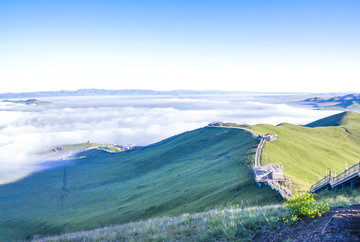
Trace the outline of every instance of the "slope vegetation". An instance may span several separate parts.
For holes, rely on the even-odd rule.
[[[295,182],[293,188],[300,189],[305,189],[320,178],[330,171],[339,173],[345,169],[345,161],[349,167],[356,163],[360,160],[360,114],[355,112],[344,112],[311,123],[304,126],[294,125],[286,123],[275,126],[262,124],[251,126],[251,129],[258,133],[272,133],[278,135],[278,140],[266,143],[261,154],[261,164],[280,162],[284,165],[284,172],[291,180]]]
[[[253,179],[251,168],[255,151],[259,141],[248,132],[238,129],[216,128],[203,128],[176,136],[150,146],[119,153],[110,153],[99,150],[90,150],[79,154],[78,158],[59,167],[35,173],[17,182],[0,186],[0,241],[30,238],[36,234],[47,235],[96,228],[164,215],[177,215],[187,212],[201,211],[207,208],[230,203],[263,204],[269,203],[277,199],[276,193],[269,189],[258,189]]]

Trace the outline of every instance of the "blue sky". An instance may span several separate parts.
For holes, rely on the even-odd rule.
[[[29,1],[5,0],[0,3],[0,92],[16,92],[88,88],[122,89],[129,88],[164,90],[185,89],[212,89],[250,91],[257,91],[360,92],[360,1],[174,1]]]

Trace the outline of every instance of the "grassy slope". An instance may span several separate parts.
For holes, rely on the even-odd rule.
[[[253,239],[257,233],[270,232],[281,227],[282,219],[286,213],[286,207],[282,204],[276,204],[274,205],[248,207],[234,206],[209,210],[201,213],[191,214],[185,214],[175,217],[161,217],[137,222],[129,223],[87,231],[81,231],[74,233],[44,238],[38,238],[33,242],[54,241],[119,241],[222,241],[257,241]],[[317,201],[325,201],[331,209],[336,208],[349,206],[360,203],[360,190],[350,190],[348,188],[343,191],[322,191],[316,198]],[[320,218],[314,218],[313,223],[318,223]],[[307,220],[310,224],[312,220]],[[347,233],[350,231],[343,231]]]
[[[242,130],[221,128],[204,128],[173,137],[150,147],[113,154],[97,150],[86,151],[78,156],[86,158],[76,160],[64,167],[59,167],[34,174],[15,183],[0,186],[0,240],[13,239],[22,239],[35,234],[47,235],[100,227],[157,216],[168,215],[176,215],[186,212],[200,211],[212,206],[233,203],[265,204],[275,200],[276,194],[268,189],[258,189],[254,182],[250,169],[258,140],[252,137],[250,133]],[[64,170],[67,176],[64,180]],[[64,185],[66,190],[61,190]]]
[[[292,180],[296,182],[298,188],[305,188],[325,175],[330,169],[338,173],[344,170],[346,161],[349,167],[360,160],[360,114],[353,112],[344,112],[312,123],[307,126],[301,126],[285,123],[278,126],[267,125],[261,124],[252,126],[251,129],[258,133],[272,133],[278,135],[278,140],[271,142],[266,142],[261,157],[262,164],[281,162],[284,167],[284,173]]]

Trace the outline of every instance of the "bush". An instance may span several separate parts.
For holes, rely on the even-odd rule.
[[[284,223],[288,223],[292,224],[306,217],[314,218],[315,217],[320,217],[322,212],[329,210],[329,206],[326,202],[322,201],[317,202],[315,198],[316,194],[312,193],[307,193],[301,194],[299,193],[288,199],[284,204],[286,207],[286,214],[283,219]]]

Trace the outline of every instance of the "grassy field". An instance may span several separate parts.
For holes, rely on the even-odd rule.
[[[173,137],[151,146],[119,153],[110,153],[99,150],[90,150],[79,154],[78,158],[58,167],[33,174],[15,183],[0,186],[0,240],[29,239],[36,235],[49,235],[101,227],[160,216],[171,216],[202,211],[221,205],[231,204],[255,205],[268,204],[278,200],[277,194],[269,189],[259,189],[253,180],[251,168],[255,151],[259,141],[248,132],[236,129],[218,128],[203,128]]]
[[[349,167],[360,161],[360,114],[355,112],[343,112],[311,123],[305,126],[293,125],[288,123],[284,123],[277,126],[262,124],[252,126],[249,128],[257,133],[261,133],[265,134],[270,133],[278,135],[278,140],[271,142],[266,142],[261,155],[261,164],[281,162],[284,167],[284,172],[286,176],[296,183],[292,186],[297,189],[306,189],[313,183],[330,171],[339,173],[345,169],[345,161]]]

